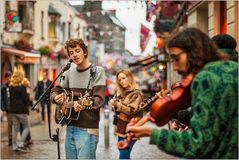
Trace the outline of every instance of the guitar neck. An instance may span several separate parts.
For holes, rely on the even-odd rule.
[[[158,97],[156,93],[153,97],[147,99],[145,103],[144,102],[142,106],[141,107],[141,108],[145,108],[149,106],[150,104],[156,100],[157,100]]]

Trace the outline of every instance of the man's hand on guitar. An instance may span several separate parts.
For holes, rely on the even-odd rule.
[[[54,98],[54,101],[58,104],[63,104],[65,100],[65,95],[64,94],[66,93],[62,93],[58,95],[57,94]]]
[[[74,105],[73,108],[74,106],[74,111],[77,112],[79,112],[85,109],[86,107],[86,105],[84,105],[84,99],[83,98],[79,98],[79,100],[78,101],[74,101]]]

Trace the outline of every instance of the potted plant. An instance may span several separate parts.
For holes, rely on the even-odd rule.
[[[51,52],[51,50],[49,46],[41,46],[38,50],[42,56],[43,55],[48,56]]]
[[[32,45],[25,39],[19,39],[21,40],[14,41],[14,45],[17,49],[30,52],[32,49]]]

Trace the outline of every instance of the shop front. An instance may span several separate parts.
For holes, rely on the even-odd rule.
[[[40,54],[35,51],[29,52],[24,51],[14,48],[7,46],[2,46],[1,49],[1,83],[3,83],[5,82],[4,78],[4,74],[8,71],[14,72],[14,67],[18,65],[22,65],[24,69],[26,77],[28,78],[31,83],[32,88],[36,85],[38,77],[37,78],[38,72],[38,70],[40,62]]]

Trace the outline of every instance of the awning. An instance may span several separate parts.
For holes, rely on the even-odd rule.
[[[13,55],[18,56],[17,61],[17,62],[22,63],[39,64],[40,62],[40,54],[38,53],[33,53],[20,50],[13,48],[6,48],[2,47],[1,50],[2,53],[12,54]]]

